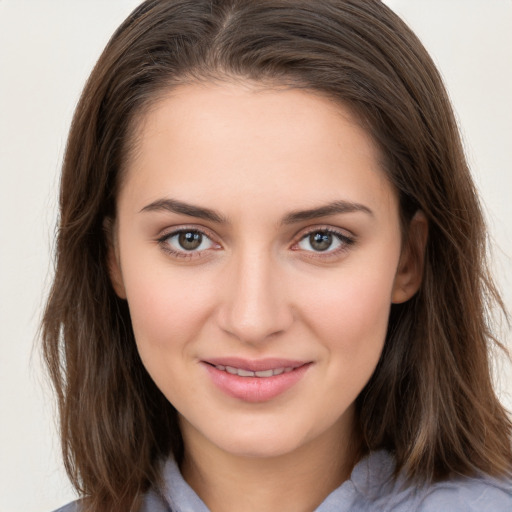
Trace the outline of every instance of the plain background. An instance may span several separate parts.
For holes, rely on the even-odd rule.
[[[48,512],[74,498],[62,468],[55,427],[56,419],[52,398],[42,372],[38,349],[34,349],[42,306],[51,275],[51,255],[55,225],[59,168],[72,113],[85,80],[111,33],[140,1],[133,0],[0,0],[0,412],[0,512]],[[512,0],[387,0],[389,4],[411,25],[435,59],[444,77],[459,119],[468,155],[477,185],[481,192],[496,247],[495,271],[509,310],[512,303],[512,149]],[[504,367],[497,388],[506,406],[512,409],[512,380],[509,367]],[[503,335],[510,344],[510,331]]]

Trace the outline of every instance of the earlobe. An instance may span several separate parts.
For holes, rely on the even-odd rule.
[[[407,241],[404,245],[395,277],[391,302],[396,304],[405,302],[414,296],[421,284],[423,272],[426,246],[428,235],[428,222],[423,212],[419,210],[414,216],[410,222],[408,232]]]
[[[111,283],[116,294],[120,299],[126,299],[126,294],[119,258],[119,254],[114,222],[110,217],[105,219],[103,226],[105,234],[107,246],[107,267]]]

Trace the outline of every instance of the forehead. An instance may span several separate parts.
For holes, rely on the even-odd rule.
[[[249,83],[223,83],[180,85],[162,96],[140,120],[135,130],[136,148],[127,163],[124,188],[136,193],[142,201],[156,200],[158,195],[172,194],[185,200],[215,202],[231,199],[234,192],[246,199],[272,199],[278,203],[298,201],[317,203],[336,200],[345,195],[348,200],[378,202],[394,200],[394,192],[381,167],[379,152],[372,140],[349,109],[321,95],[306,90],[264,87]]]

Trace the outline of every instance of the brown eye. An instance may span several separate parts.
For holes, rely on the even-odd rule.
[[[331,246],[333,242],[333,235],[328,232],[314,232],[309,235],[309,243],[312,249],[316,251],[320,251],[320,252],[328,250]]]
[[[207,234],[197,229],[191,229],[183,228],[162,236],[158,241],[159,245],[164,251],[172,256],[177,257],[199,258],[206,255],[207,251],[222,249],[221,246],[213,241]]]
[[[297,246],[300,250],[312,253],[319,253],[334,254],[341,250],[346,249],[354,243],[354,239],[340,232],[329,229],[319,229],[319,230],[308,232],[310,233],[304,235],[302,239],[298,242]]]
[[[192,251],[197,249],[200,247],[203,240],[203,236],[200,232],[194,231],[185,231],[178,234],[178,242],[181,248],[187,251]]]
[[[159,242],[163,249],[166,251],[176,255],[199,254],[208,250],[219,248],[218,244],[216,244],[204,233],[202,231],[189,229],[182,229],[161,237]]]

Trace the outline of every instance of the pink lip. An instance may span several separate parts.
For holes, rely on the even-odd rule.
[[[240,369],[251,371],[263,371],[271,369],[284,368],[288,367],[297,368],[307,363],[309,361],[304,361],[275,358],[269,358],[257,360],[248,360],[236,357],[225,357],[221,358],[212,358],[203,361],[212,365],[231,366]]]
[[[302,379],[312,363],[303,361],[278,359],[267,359],[250,361],[237,358],[216,358],[201,362],[215,385],[228,396],[251,403],[264,402],[271,400],[289,389]],[[250,371],[261,371],[280,368],[294,368],[291,372],[281,374],[268,377],[241,377],[216,368],[215,365],[229,366]]]

